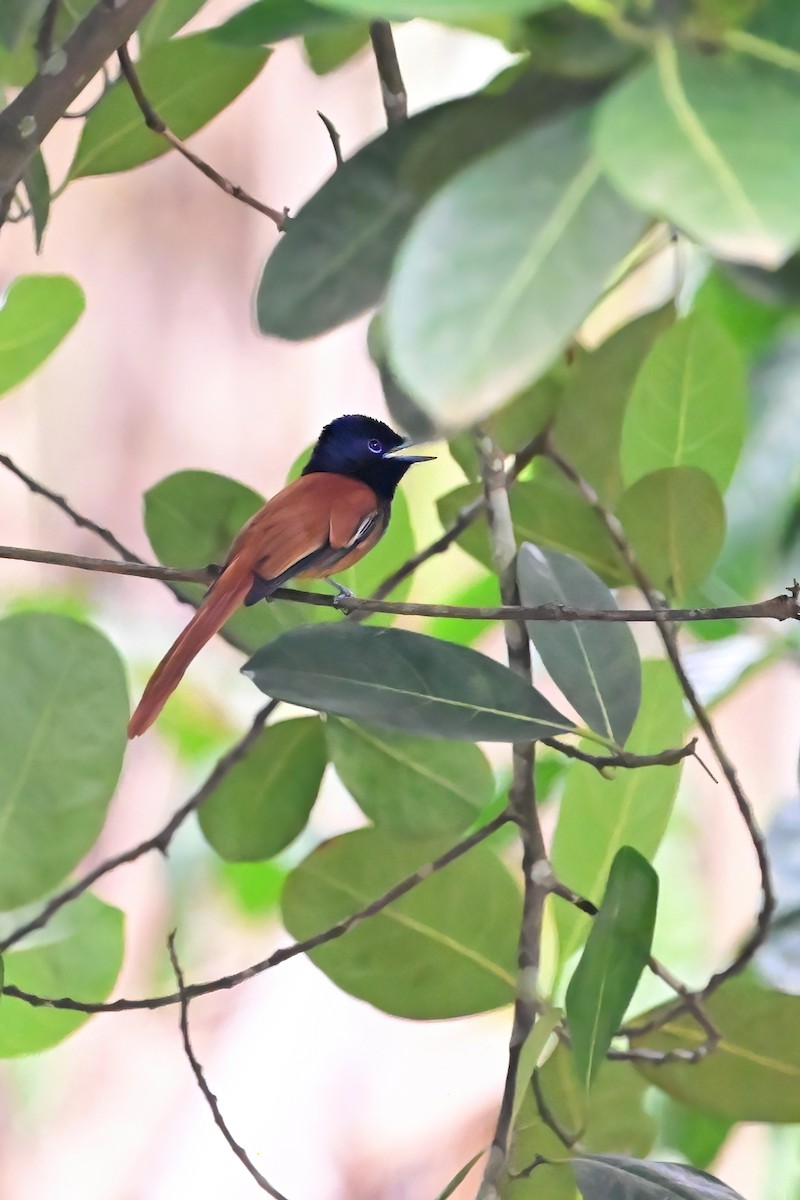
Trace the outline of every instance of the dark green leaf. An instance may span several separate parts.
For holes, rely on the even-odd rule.
[[[641,694],[641,667],[635,641],[629,627],[621,623],[529,621],[526,625],[528,633],[552,679],[591,729],[621,746],[628,737],[638,710]],[[613,596],[604,583],[582,563],[572,557],[524,543],[518,553],[517,568],[521,604],[528,606],[550,604],[592,609],[616,610],[617,606]]]
[[[567,989],[566,1008],[576,1066],[580,1080],[588,1089],[604,1060],[615,1032],[619,1028],[650,954],[656,915],[658,892],[658,877],[645,858],[629,846],[623,846],[615,856],[599,911],[593,922],[583,953]]]
[[[0,10],[0,44],[12,52],[18,49],[26,35],[36,30],[47,6],[47,0],[4,0]]]
[[[124,920],[122,912],[87,893],[57,913],[44,930],[29,936],[19,947],[5,954],[5,984],[44,997],[70,997],[86,1002],[103,1002],[111,992],[122,964],[124,945]],[[0,1026],[0,1057],[12,1057],[40,1052],[59,1042],[88,1020],[88,1015],[73,1011],[32,1007],[24,1002],[5,995],[2,1000]],[[27,913],[14,913],[6,918],[4,933],[23,923]]]
[[[137,31],[141,51],[167,41],[187,23],[205,4],[208,0],[157,0],[141,22]]]
[[[569,5],[553,6],[546,11],[524,18],[515,27],[516,37],[512,49],[529,51],[531,65],[551,73],[590,78],[619,73],[639,52],[633,42],[620,37],[588,10],[582,13]]]
[[[304,39],[305,54],[311,69],[318,75],[324,75],[336,70],[369,45],[370,41],[369,27],[366,22],[344,24],[330,29],[324,32],[307,34]]]
[[[339,939],[312,951],[309,956],[339,987],[389,1013],[415,1019],[441,1019],[485,1011],[510,1003],[514,997],[521,898],[514,880],[493,852],[481,846],[427,878],[404,897]],[[302,941],[361,909],[448,848],[449,842],[408,843],[396,841],[383,830],[363,829],[334,838],[314,851],[287,880],[282,901],[286,927],[293,937]]]
[[[23,180],[33,218],[35,239],[35,246],[38,254],[41,250],[43,237],[49,217],[51,193],[47,170],[41,151],[37,150],[31,159],[23,175]]]
[[[611,779],[603,778],[591,765],[574,762],[568,774],[552,848],[552,860],[557,876],[577,891],[599,904],[614,856],[623,845],[632,846],[649,860],[656,852],[667,825],[680,781],[680,767],[652,767],[645,770],[621,770]],[[636,753],[652,753],[680,745],[687,725],[683,695],[669,663],[661,661],[643,662],[642,685],[642,704],[627,748]],[[560,945],[560,962],[564,964],[580,946],[588,933],[590,919],[565,903],[554,902]]]
[[[273,44],[285,39],[349,25],[347,17],[305,0],[257,0],[231,17],[214,31],[214,36],[229,43],[246,46]]]
[[[72,328],[83,311],[85,304],[83,292],[73,279],[64,275],[20,276],[7,289],[0,312],[0,395],[16,386],[35,370],[53,351]]]
[[[603,502],[613,506],[623,489],[620,464],[620,446],[625,409],[638,372],[656,338],[674,320],[674,307],[669,305],[631,321],[590,353],[578,348],[574,364],[567,379],[564,394],[556,410],[553,437],[556,446],[577,471],[592,484]]]
[[[750,976],[739,976],[729,981],[706,1002],[707,1011],[723,1036],[720,1045],[706,1058],[696,1064],[677,1063],[654,1067],[637,1064],[648,1081],[682,1102],[733,1120],[780,1122],[800,1122],[800,1039],[796,1036],[800,1017],[800,998],[765,988]],[[661,1050],[682,1046],[691,1048],[703,1043],[706,1035],[689,1015],[671,1020],[664,1029],[636,1043]],[[660,1009],[641,1017],[647,1024]]]
[[[616,1156],[598,1156],[581,1156],[573,1160],[573,1170],[584,1200],[745,1200],[739,1193],[706,1173],[680,1164],[644,1161]]]
[[[640,370],[626,411],[622,434],[622,469],[625,483],[631,485],[644,475],[668,467],[693,466],[703,469],[724,492],[734,471],[745,434],[747,394],[742,360],[736,344],[712,318],[699,312],[685,318],[661,335]]]
[[[0,909],[9,909],[33,900],[57,884],[82,858],[98,836],[122,765],[128,705],[124,672],[118,654],[101,634],[85,624],[52,614],[23,613],[0,621],[0,902]]]
[[[529,740],[575,729],[540,694],[502,665],[470,649],[404,630],[371,628],[342,622],[332,627],[309,626],[287,632],[255,654],[242,670],[268,695],[325,712],[430,738],[442,737],[470,741],[506,741]]]
[[[442,188],[420,216],[400,250],[386,304],[389,360],[401,383],[443,429],[460,429],[488,415],[549,367],[599,297],[611,272],[640,235],[644,222],[606,184],[588,146],[586,113],[578,113],[524,132],[468,168]],[[497,221],[497,194],[503,195],[503,220]]]
[[[655,587],[669,595],[679,597],[704,579],[720,554],[725,536],[725,512],[721,496],[713,480],[702,470],[696,467],[685,466],[664,468],[642,477],[624,492],[617,507],[617,513],[640,565]]]
[[[184,140],[205,125],[232,102],[256,77],[266,62],[269,52],[261,49],[226,45],[210,34],[203,33],[169,41],[144,52],[136,65],[142,86],[152,106],[176,136]],[[147,128],[131,91],[124,79],[119,79],[107,92],[87,117],[70,174],[72,179],[127,170],[164,154],[170,147],[165,140]]]
[[[568,1133],[580,1133],[580,1146],[594,1153],[613,1152],[642,1155],[649,1151],[655,1135],[655,1123],[644,1107],[646,1089],[641,1078],[629,1063],[607,1062],[588,1096],[577,1077],[571,1050],[560,1043],[540,1070],[538,1077],[540,1092],[547,1107]],[[567,1153],[563,1144],[541,1118],[533,1093],[530,1087],[514,1128],[510,1167],[513,1172],[522,1172],[537,1155],[563,1161]],[[506,1180],[500,1193],[504,1200],[575,1200],[575,1182],[567,1160],[563,1165],[540,1166],[527,1178]]]
[[[318,718],[302,718],[282,722],[266,728],[245,757],[232,769],[199,810],[200,825],[209,844],[227,861],[250,862],[271,858],[291,843],[305,827],[318,794],[327,759],[324,731]]]
[[[800,102],[791,75],[742,57],[698,54],[687,49],[677,52],[674,43],[663,34],[657,41],[656,62],[617,87],[600,106],[596,130],[596,150],[613,183],[635,203],[674,222],[721,257],[776,267],[800,244]]]
[[[426,200],[457,171],[532,122],[580,103],[598,90],[574,83],[533,76],[521,95],[514,91],[498,97],[479,96],[429,109],[376,139],[344,163],[289,223],[266,264],[258,290],[257,315],[261,332],[295,340],[316,336],[347,321],[382,301],[397,248]]]
[[[494,793],[494,778],[488,762],[477,746],[466,743],[441,742],[377,729],[350,721],[331,718],[326,723],[328,746],[332,762],[344,785],[373,824],[400,838],[429,838],[462,831],[472,823],[480,810],[491,801]]]

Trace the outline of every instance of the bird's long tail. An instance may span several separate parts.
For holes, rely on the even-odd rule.
[[[196,655],[240,605],[250,589],[253,577],[252,568],[240,558],[234,558],[214,583],[195,614],[156,668],[128,724],[128,737],[133,738],[145,732],[155,720]]]

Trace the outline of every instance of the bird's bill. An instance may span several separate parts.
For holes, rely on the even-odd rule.
[[[437,456],[425,455],[409,455],[404,452],[418,445],[427,443],[414,442],[410,439],[407,439],[392,450],[385,452],[383,457],[387,459],[410,464],[427,461],[434,461]]]

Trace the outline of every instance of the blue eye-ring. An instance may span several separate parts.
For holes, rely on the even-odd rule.
[[[376,439],[371,439],[368,443],[368,448],[370,452],[377,454],[383,453],[383,448],[381,443]]]

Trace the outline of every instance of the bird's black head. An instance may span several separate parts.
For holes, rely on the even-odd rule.
[[[383,499],[391,500],[398,484],[411,464],[429,460],[431,456],[408,455],[396,453],[406,445],[406,440],[383,422],[365,415],[346,415],[336,419],[324,427],[302,475],[319,472],[341,474],[365,483]]]

